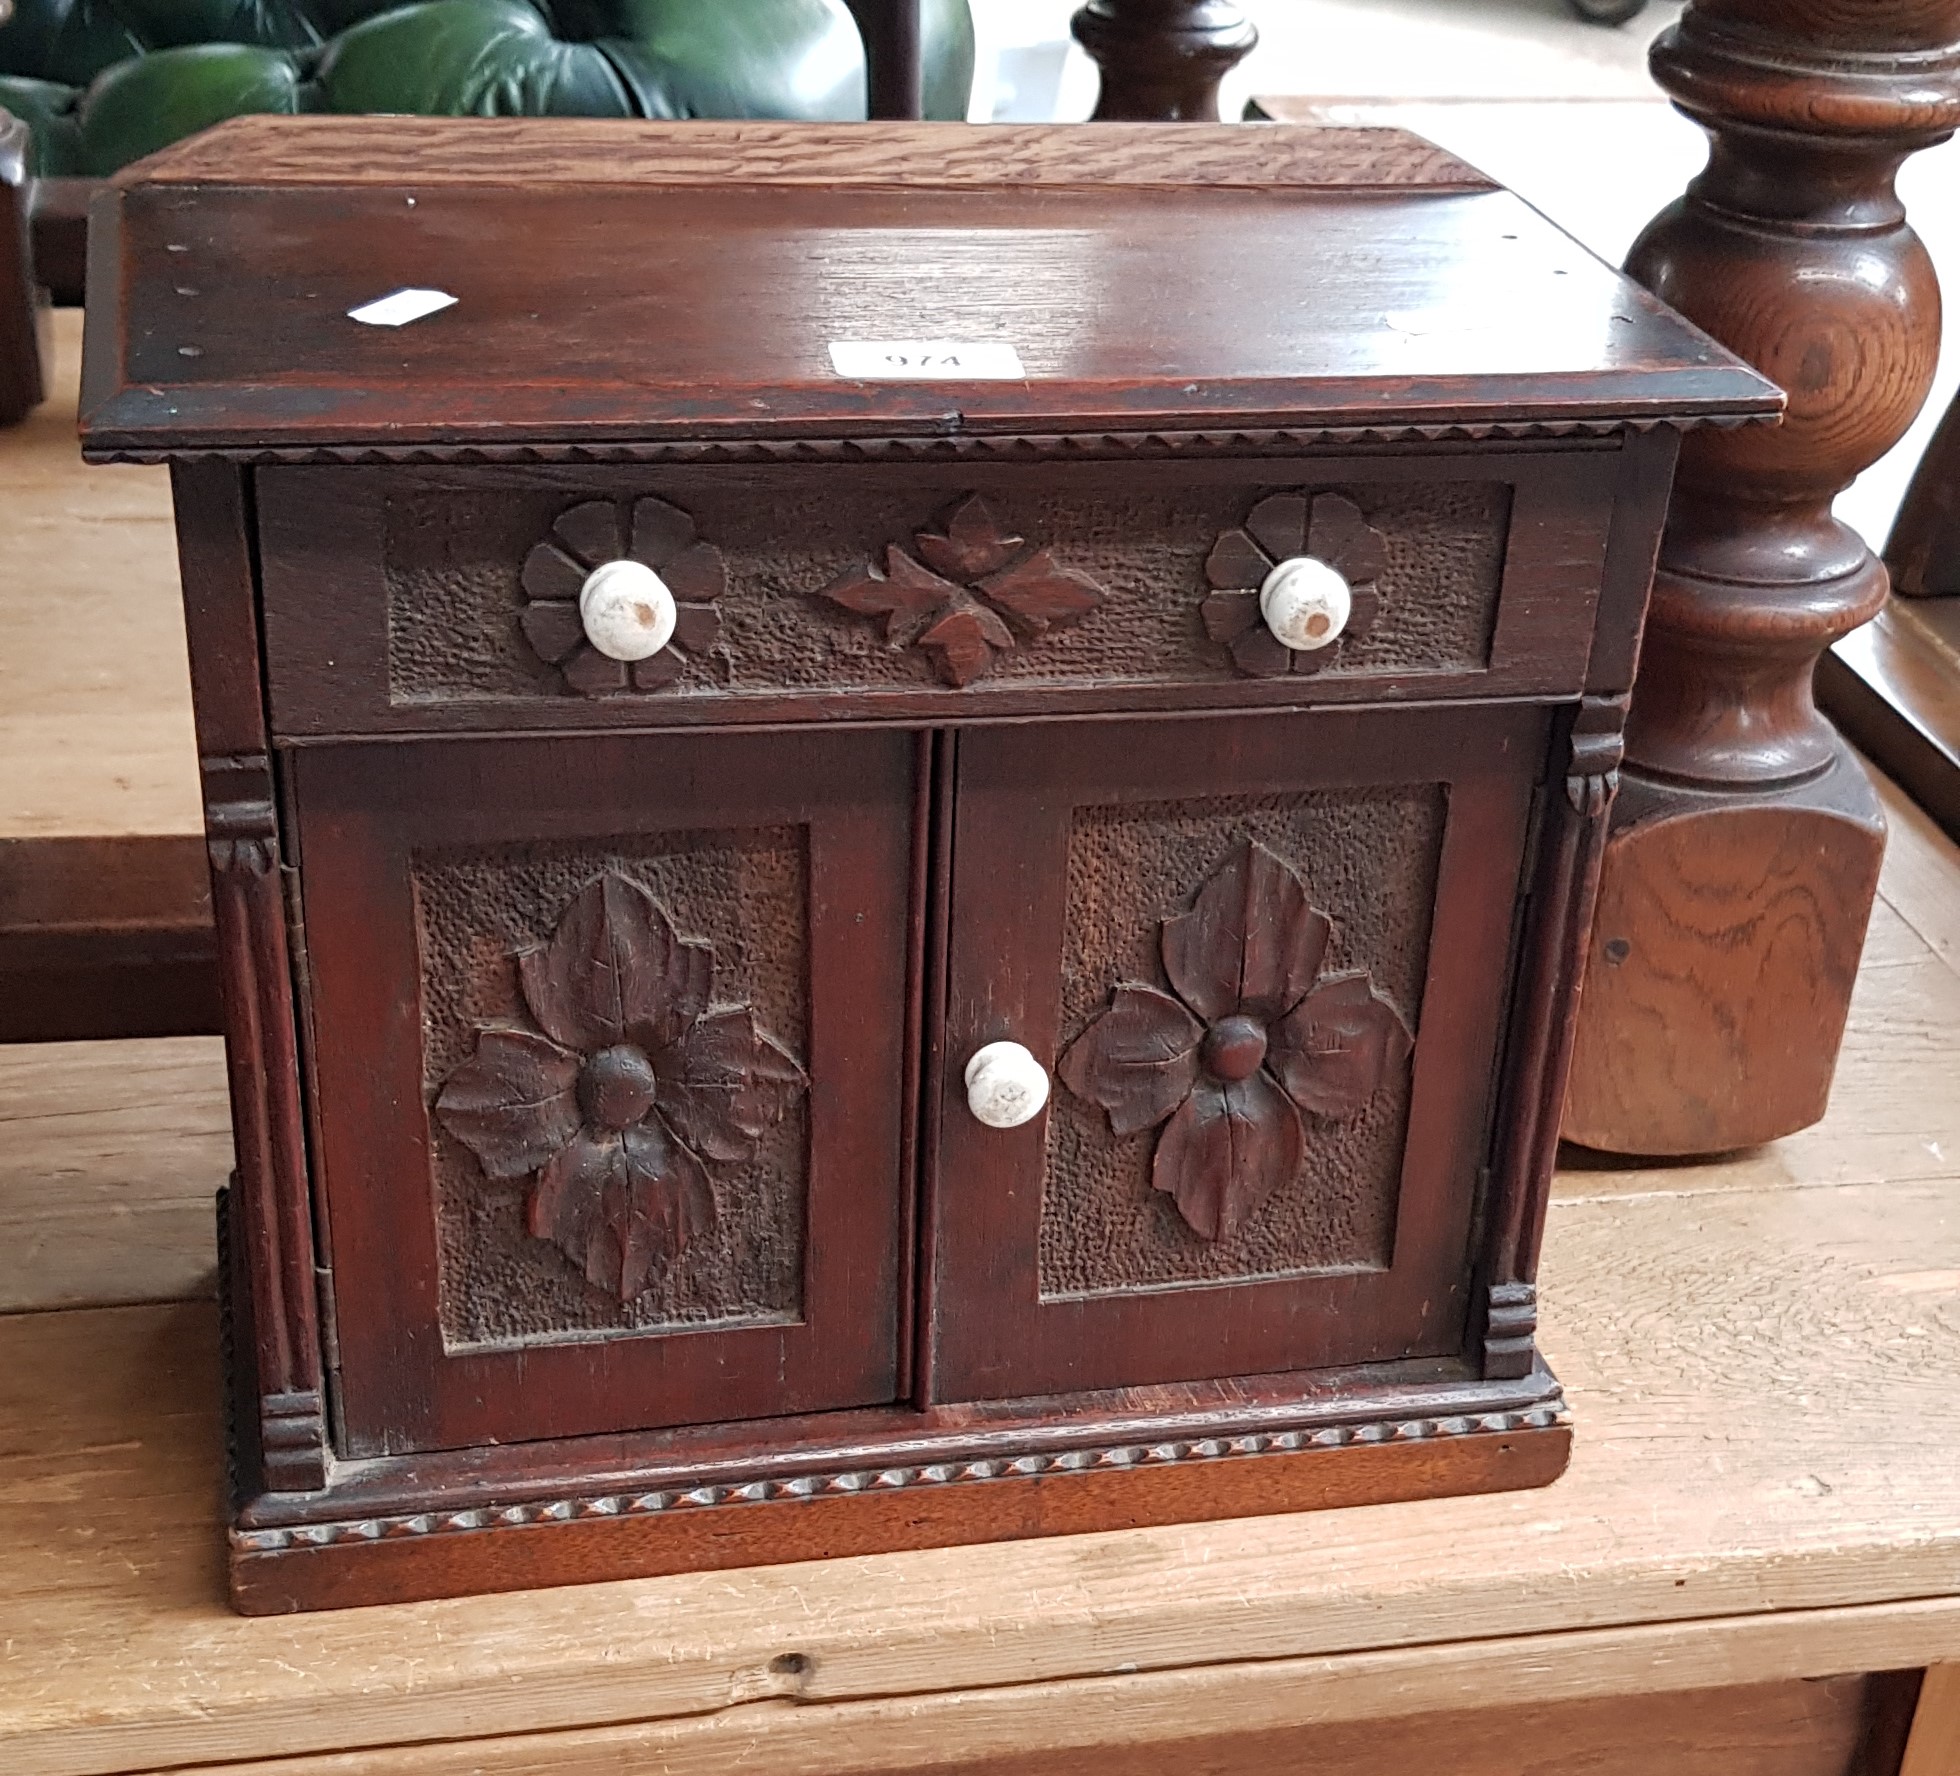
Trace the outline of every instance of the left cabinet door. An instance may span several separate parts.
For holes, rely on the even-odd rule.
[[[791,1414],[891,1401],[898,1387],[901,1254],[907,1242],[904,1138],[916,776],[909,735],[581,737],[331,746],[293,756],[315,1171],[331,1246],[341,1452],[358,1457]]]

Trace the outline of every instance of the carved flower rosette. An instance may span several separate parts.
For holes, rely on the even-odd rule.
[[[518,618],[523,635],[538,657],[558,669],[568,687],[590,698],[663,689],[677,681],[692,663],[704,660],[719,640],[721,623],[717,602],[726,589],[726,567],[720,550],[698,539],[691,515],[655,497],[642,497],[628,505],[602,500],[577,504],[557,516],[549,536],[529,550],[519,577],[527,601]],[[623,559],[636,561],[658,573],[677,601],[673,638],[653,656],[629,664],[604,655],[587,640],[579,608],[580,593],[589,574],[607,562]]]
[[[1119,1138],[1159,1126],[1151,1177],[1199,1237],[1218,1242],[1244,1229],[1272,1194],[1298,1176],[1309,1146],[1309,1118],[1336,1123],[1353,1119],[1408,1062],[1414,1040],[1403,1017],[1362,968],[1322,973],[1332,933],[1330,917],[1312,904],[1302,878],[1271,850],[1249,839],[1203,884],[1189,911],[1162,921],[1159,949],[1170,991],[1130,981],[1115,985],[1109,1006],[1078,1036],[1061,1059],[1059,1073],[1073,1094],[1101,1108]]]
[[[1031,549],[1024,538],[1007,532],[978,495],[965,498],[948,516],[942,529],[915,532],[913,553],[894,543],[885,549],[883,566],[869,562],[844,574],[818,594],[854,614],[883,618],[887,642],[896,649],[915,648],[929,657],[943,682],[960,689],[991,671],[999,655],[1036,643],[1047,632],[1076,623],[1102,606],[1105,592],[1086,576],[1061,566],[1047,547]]]
[[[807,1085],[801,1065],[757,1022],[751,1006],[714,1003],[714,949],[705,941],[684,937],[644,887],[615,870],[588,884],[565,908],[549,941],[517,954],[518,985],[536,1029],[507,1024],[478,1026],[474,1054],[450,1073],[436,1098],[435,1114],[495,1182],[529,1179],[526,1230],[556,1245],[593,1286],[630,1305],[716,1218],[714,1175],[746,1161]]]
[[[1350,499],[1338,494],[1291,492],[1271,495],[1254,506],[1243,528],[1222,533],[1206,559],[1205,576],[1211,590],[1199,610],[1207,636],[1224,646],[1241,675],[1267,677],[1316,674],[1370,630],[1380,608],[1379,581],[1386,569],[1386,543]],[[1259,592],[1280,562],[1308,555],[1335,569],[1347,583],[1352,607],[1338,639],[1324,647],[1290,649],[1262,621]]]

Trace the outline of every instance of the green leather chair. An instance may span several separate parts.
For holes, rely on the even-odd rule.
[[[300,112],[848,120],[866,116],[866,57],[846,0],[385,0],[11,0],[0,2],[0,104],[32,129],[35,171],[44,177],[99,176],[232,115]],[[967,0],[923,0],[923,113],[930,118],[963,119],[973,78],[973,33]]]

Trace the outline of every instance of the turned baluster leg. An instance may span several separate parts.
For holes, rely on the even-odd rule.
[[[1938,284],[1893,190],[1898,165],[1960,124],[1960,0],[1696,0],[1651,54],[1655,78],[1712,137],[1710,166],[1633,247],[1630,272],[1790,392],[1783,426],[1698,434],[1687,441],[1659,565],[1588,961],[1565,1128],[1568,1137],[1609,1150],[1660,1155],[1724,1150],[1791,1133],[1822,1115],[1884,848],[1884,826],[1870,781],[1813,702],[1812,674],[1829,643],[1874,615],[1886,595],[1886,571],[1860,538],[1831,517],[1832,497],[1903,435],[1931,385],[1939,332]]]
[[[1099,121],[1219,121],[1218,88],[1223,79],[1257,42],[1257,31],[1231,0],[1088,0],[1073,17],[1072,32],[1101,69],[1101,91],[1094,118]]]

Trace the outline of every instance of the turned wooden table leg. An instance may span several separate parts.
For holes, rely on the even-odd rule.
[[[1811,681],[1821,652],[1881,607],[1886,571],[1861,539],[1830,516],[1833,496],[1902,436],[1929,391],[1939,340],[1939,294],[1932,267],[1893,190],[1898,165],[1960,124],[1960,0],[1695,0],[1651,55],[1656,79],[1712,136],[1710,166],[1633,247],[1630,272],[1790,392],[1784,425],[1694,436],[1685,445],[1627,732],[1627,765],[1604,864],[1564,1129],[1569,1138],[1608,1150],[1658,1155],[1716,1151],[1762,1142],[1808,1125],[1823,1113],[1883,850],[1884,822],[1864,771],[1814,705]]]
[[[1257,31],[1231,0],[1088,0],[1073,17],[1073,33],[1101,69],[1101,91],[1093,119],[1101,121],[1219,121],[1218,89],[1225,76],[1257,43]]]

